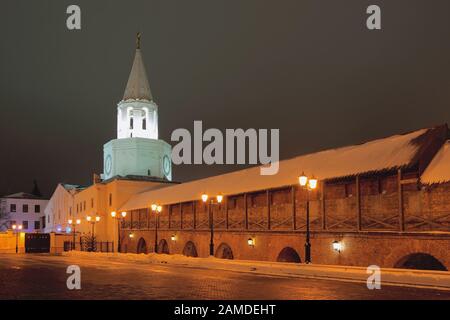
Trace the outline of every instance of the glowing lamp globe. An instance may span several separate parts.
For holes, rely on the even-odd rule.
[[[311,178],[309,181],[309,188],[312,189],[316,189],[318,180],[314,178]]]
[[[299,178],[299,182],[300,186],[304,187],[305,186],[306,186],[308,179],[303,173],[302,174]]]
[[[338,241],[334,241],[332,244],[333,249],[338,252],[340,252],[342,249],[342,243]]]

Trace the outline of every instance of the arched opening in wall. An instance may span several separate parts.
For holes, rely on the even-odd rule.
[[[141,237],[138,242],[137,247],[137,252],[138,254],[142,253],[146,254],[147,252],[147,248],[146,241]]]
[[[191,241],[188,241],[185,246],[183,250],[183,255],[190,257],[198,257],[198,256],[195,244]]]
[[[406,256],[401,259],[395,264],[395,268],[413,269],[426,270],[432,270],[447,271],[447,268],[437,259],[430,254],[422,253],[414,253]]]
[[[163,239],[159,242],[158,247],[158,253],[169,254],[169,247],[167,241],[164,239]]]
[[[231,248],[228,244],[224,243],[223,243],[221,244],[220,244],[216,251],[215,256],[216,258],[227,259],[233,259],[233,253]]]
[[[277,258],[277,262],[284,262],[297,263],[301,263],[301,261],[300,257],[297,252],[293,248],[289,247],[284,247],[280,252]]]

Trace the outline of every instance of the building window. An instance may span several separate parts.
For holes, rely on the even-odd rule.
[[[72,216],[72,207],[69,207],[69,216]]]
[[[24,230],[28,229],[28,221],[22,221],[22,226]]]
[[[40,229],[40,221],[35,221],[34,224],[34,229],[36,230]]]
[[[35,205],[34,210],[35,208],[35,213],[40,213],[40,205]]]
[[[23,204],[23,210],[21,210],[25,213],[28,213],[28,204]]]
[[[11,204],[10,207],[10,212],[16,212],[16,204]]]
[[[86,201],[84,201],[83,204],[83,210],[86,210]]]
[[[112,206],[112,195],[110,192],[109,197],[109,206]]]
[[[142,121],[142,129],[145,130],[146,130],[146,121],[145,117]]]
[[[47,217],[47,221],[50,225],[50,215],[48,215]]]
[[[95,199],[91,198],[91,208],[94,208],[94,200]]]
[[[130,117],[130,129],[133,129],[133,124],[134,120],[133,122],[133,117]]]

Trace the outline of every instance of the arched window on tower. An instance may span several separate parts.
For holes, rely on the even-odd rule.
[[[133,117],[130,117],[130,129],[133,129]]]
[[[146,118],[142,119],[142,129],[145,130],[146,130],[146,119],[144,119]]]

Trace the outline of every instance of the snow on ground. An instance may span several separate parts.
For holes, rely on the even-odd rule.
[[[367,268],[350,266],[321,265],[309,264],[311,265],[288,263],[244,260],[231,260],[219,259],[214,257],[202,258],[194,258],[176,254],[172,255],[149,253],[151,254],[117,253],[96,253],[74,251],[62,253],[69,257],[78,257],[84,259],[95,259],[135,263],[164,264],[183,267],[215,269],[275,276],[304,277],[327,279],[332,279],[342,281],[354,281],[366,283],[368,277]],[[421,270],[401,269],[383,268],[381,271],[381,285],[392,285],[433,288],[445,290],[450,290],[450,272]]]

